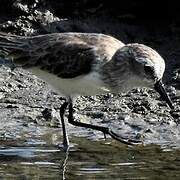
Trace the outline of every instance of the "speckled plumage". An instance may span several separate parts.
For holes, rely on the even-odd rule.
[[[32,37],[24,37],[4,34],[0,32],[0,50],[5,52],[8,56],[13,59],[14,63],[22,66],[30,71],[53,86],[54,89],[61,92],[67,96],[76,94],[85,95],[92,95],[104,92],[109,91],[108,89],[100,86],[104,86],[102,80],[101,75],[97,73],[106,62],[110,61],[115,52],[124,45],[122,42],[112,37],[103,34],[75,33],[58,33],[45,35],[41,35]],[[78,87],[76,88],[73,84],[72,79]],[[93,84],[92,90],[90,84]],[[87,75],[91,75],[88,78]],[[57,82],[59,79],[59,83]]]
[[[108,61],[112,56],[118,48],[122,47],[124,44],[112,37],[106,35],[100,34],[76,33],[57,33],[45,35],[41,35],[32,37],[25,37],[3,34],[2,32],[0,35],[0,49],[3,47],[6,52],[13,58],[15,63],[22,65],[26,67],[37,66],[51,73],[57,74],[59,77],[66,78],[72,78],[89,72],[93,63],[99,63],[96,61]]]
[[[111,61],[107,62],[104,66],[103,70],[104,74],[104,81],[111,85],[113,90],[114,91],[118,92],[119,91],[125,91],[125,92],[133,88],[138,87],[150,87],[152,88],[155,82],[162,78],[165,68],[165,63],[163,59],[156,51],[149,47],[142,44],[135,43],[133,44],[128,44],[117,50],[113,57]],[[153,70],[149,73],[145,71],[145,67],[149,67]]]

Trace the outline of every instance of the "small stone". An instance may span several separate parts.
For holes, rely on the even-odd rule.
[[[180,119],[180,111],[172,111],[174,112],[170,112],[172,117],[176,119]]]
[[[58,127],[60,118],[60,116],[59,112],[58,112],[53,108],[49,109],[51,108],[46,108],[41,112],[43,116],[43,117],[45,120],[50,122],[50,126],[53,127]]]
[[[41,112],[42,114],[44,119],[48,121],[48,120],[52,118],[52,109],[46,108]]]
[[[104,115],[104,113],[100,112],[87,112],[86,115],[91,117],[92,118],[102,118]]]
[[[152,133],[152,130],[151,129],[147,129],[146,128],[145,133]]]

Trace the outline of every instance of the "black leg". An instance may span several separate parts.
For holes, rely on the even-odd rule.
[[[110,129],[106,127],[98,126],[90,124],[83,123],[81,122],[75,121],[73,117],[73,108],[72,101],[73,100],[69,99],[69,111],[68,122],[73,125],[81,127],[89,128],[91,129],[100,131],[104,133],[104,134],[108,134],[114,139],[121,142],[122,143],[130,145],[137,144],[141,143],[141,141],[128,139],[123,138],[117,134],[115,133]]]
[[[60,115],[62,127],[63,135],[63,145],[66,149],[69,145],[69,141],[66,129],[64,118],[65,111],[67,107],[68,103],[69,102],[64,102],[60,108]]]

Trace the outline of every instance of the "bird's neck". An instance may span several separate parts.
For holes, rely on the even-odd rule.
[[[102,65],[102,67],[101,76],[104,83],[113,91],[122,91],[118,89],[120,89],[119,85],[122,85],[124,82],[126,78],[125,75],[126,73],[122,71],[121,70],[119,67],[117,67],[116,63],[113,62],[113,60],[111,60]]]
[[[113,58],[112,60],[104,64],[101,69],[102,69],[102,74],[101,76],[104,83],[105,84],[110,88],[112,92],[125,92],[137,87],[141,87],[144,85],[140,78],[133,73],[130,68],[129,63],[128,61],[121,61],[120,63],[116,61],[113,61]]]

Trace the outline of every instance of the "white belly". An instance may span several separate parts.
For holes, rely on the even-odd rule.
[[[53,89],[67,96],[72,95],[91,95],[102,94],[106,93],[110,91],[104,84],[100,78],[98,73],[93,72],[86,75],[79,76],[75,78],[69,79],[61,78],[51,73],[49,73],[38,68],[38,67],[34,67],[29,69],[28,70],[41,79],[45,81],[52,86]]]

